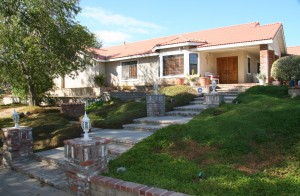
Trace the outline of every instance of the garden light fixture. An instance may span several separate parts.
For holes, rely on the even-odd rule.
[[[84,136],[83,140],[91,140],[89,137],[89,133],[88,135],[89,130],[91,127],[90,119],[88,117],[86,113],[86,111],[82,120],[81,126],[84,132]]]

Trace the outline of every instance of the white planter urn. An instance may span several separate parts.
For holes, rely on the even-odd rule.
[[[265,85],[265,79],[258,79],[259,81],[260,86],[261,85]]]
[[[189,82],[190,86],[194,87],[196,82],[195,81],[191,81]]]

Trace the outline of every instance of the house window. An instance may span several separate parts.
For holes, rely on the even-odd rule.
[[[122,67],[122,79],[125,80],[132,79],[136,79],[137,77],[137,61],[129,61],[127,62],[123,62],[121,63]]]
[[[260,64],[261,63],[257,62],[257,73],[260,73]]]
[[[194,74],[198,74],[198,54],[194,53],[190,53],[189,56],[189,73],[190,75]]]
[[[182,54],[180,55],[176,55],[164,56],[163,59],[163,76],[184,75],[184,55]]]
[[[247,73],[251,73],[251,60],[248,56],[247,61],[248,59],[247,64],[248,62],[247,66],[248,65]]]

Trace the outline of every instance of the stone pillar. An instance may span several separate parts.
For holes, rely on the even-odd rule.
[[[146,95],[147,105],[147,115],[148,117],[159,116],[165,116],[165,95],[163,94],[148,94]]]
[[[207,105],[212,105],[210,106],[218,105],[222,102],[224,101],[224,95],[220,93],[207,93],[209,94],[205,94],[204,97],[204,103]]]
[[[66,162],[65,168],[66,172],[67,184],[69,187],[71,192],[75,193],[77,195],[89,195],[90,184],[89,181],[90,177],[103,173],[108,172],[108,167],[107,165],[108,161],[107,157],[108,153],[108,148],[107,146],[110,140],[98,137],[94,137],[90,140],[85,141],[81,139],[83,138],[78,138],[64,141],[65,146],[64,147]]]
[[[3,165],[7,167],[11,167],[13,162],[22,158],[29,157],[32,153],[32,128],[30,127],[25,127],[21,126],[23,127],[15,128],[16,127],[4,128],[2,129],[3,133]]]
[[[271,82],[271,78],[270,73],[272,65],[275,60],[275,54],[273,50],[269,50],[267,44],[263,44],[265,45],[260,45],[260,69],[261,73],[266,75],[266,82],[269,83]]]

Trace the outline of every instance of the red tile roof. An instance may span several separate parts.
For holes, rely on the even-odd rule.
[[[287,54],[290,55],[300,55],[300,46],[296,46],[292,47],[287,47]]]
[[[198,48],[231,44],[250,42],[269,40],[274,39],[276,34],[282,26],[282,23],[277,23],[265,25],[260,25],[257,21],[252,23],[238,25],[207,30],[206,30],[164,37],[158,38],[142,41],[116,46],[99,49],[95,49],[95,53],[99,56],[97,58],[105,60],[113,59],[117,58],[128,57],[138,55],[142,55],[154,53],[153,48],[157,46],[163,46],[176,44],[193,42],[194,43],[199,43]]]

